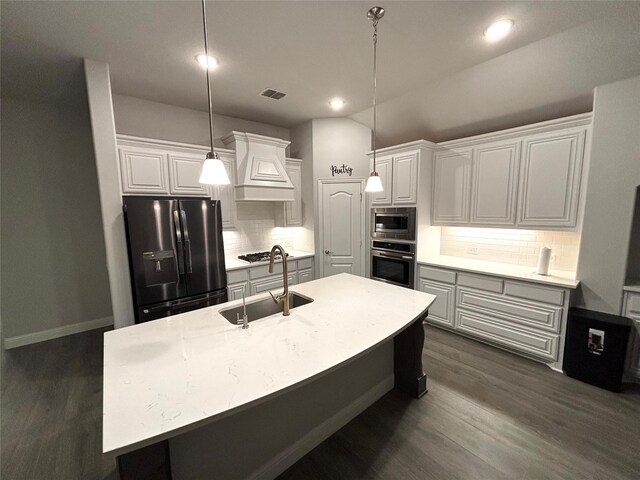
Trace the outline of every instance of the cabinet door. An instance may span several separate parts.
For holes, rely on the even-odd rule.
[[[150,149],[131,147],[120,147],[119,150],[122,193],[152,194],[169,194],[169,184],[167,166],[167,155],[163,152]]]
[[[452,328],[454,327],[454,310],[455,288],[454,286],[426,280],[421,278],[419,281],[419,290],[436,296],[436,299],[429,308],[428,315],[426,321]]]
[[[457,151],[442,151],[435,154],[434,164],[433,207],[432,223],[437,224],[464,224],[469,222],[471,159],[471,150],[459,150]]]
[[[418,152],[413,152],[394,156],[393,161],[392,193],[394,205],[416,204],[417,200],[418,161]]]
[[[302,226],[302,210],[301,187],[302,180],[301,177],[301,165],[299,164],[287,163],[286,167],[286,171],[294,187],[294,202],[284,202],[285,216],[285,226]]]
[[[384,189],[383,192],[371,193],[371,205],[391,205],[392,201],[393,158],[389,156],[390,157],[376,157],[376,170],[381,180]]]
[[[228,285],[227,290],[228,288],[228,293],[229,301],[243,299],[243,292],[245,296],[249,296],[248,282],[241,282],[243,283],[232,284]]]
[[[301,284],[306,282],[311,281],[314,279],[314,274],[313,267],[305,269],[303,269],[298,271],[298,284]]]
[[[515,212],[519,157],[519,142],[512,142],[508,143],[499,143],[477,147],[473,152],[472,179],[471,222],[475,224],[508,225],[515,225]]]
[[[525,138],[523,145],[523,155],[520,173],[518,216],[518,225],[533,227],[576,227],[578,202],[584,150],[585,130],[571,133],[559,132],[549,135]]]
[[[235,199],[235,185],[236,181],[235,168],[235,163],[233,157],[229,155],[222,155],[221,153],[220,158],[224,165],[231,183],[228,185],[219,185],[211,186],[211,197],[221,201],[221,208],[223,229],[232,229],[236,227],[237,209]]]
[[[208,186],[198,182],[204,160],[204,154],[201,156],[178,154],[168,154],[169,166],[170,194],[174,195],[189,196],[187,195],[202,196],[208,196]]]

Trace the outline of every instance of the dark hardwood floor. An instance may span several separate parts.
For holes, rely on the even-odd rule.
[[[278,480],[357,479],[640,479],[640,389],[631,385],[623,394],[614,394],[555,373],[545,366],[428,326],[423,360],[429,377],[429,394],[417,401],[392,391],[289,469]],[[114,457],[101,454],[102,367],[102,331],[98,330],[4,352],[2,360],[1,478],[22,480],[59,479],[116,479]]]

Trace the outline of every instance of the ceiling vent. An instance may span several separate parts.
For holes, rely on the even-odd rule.
[[[278,91],[274,89],[270,88],[266,88],[266,89],[262,91],[260,95],[266,97],[271,98],[275,100],[279,100],[286,96],[286,93]]]

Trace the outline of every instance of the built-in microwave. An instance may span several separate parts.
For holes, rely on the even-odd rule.
[[[393,239],[406,240],[412,241],[415,240],[415,227],[416,207],[406,207],[402,208],[373,208],[371,214],[371,238]]]

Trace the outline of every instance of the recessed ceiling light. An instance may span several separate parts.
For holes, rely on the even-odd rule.
[[[198,63],[205,69],[208,63],[209,69],[216,69],[219,63],[218,60],[214,57],[210,56],[208,57],[204,54],[200,54],[195,56],[195,58]]]
[[[503,19],[493,23],[485,30],[484,35],[485,40],[489,42],[495,42],[507,36],[513,27],[514,23],[513,20],[507,19]]]
[[[339,110],[343,108],[345,104],[344,100],[340,98],[332,98],[329,103],[331,107],[335,110]]]

